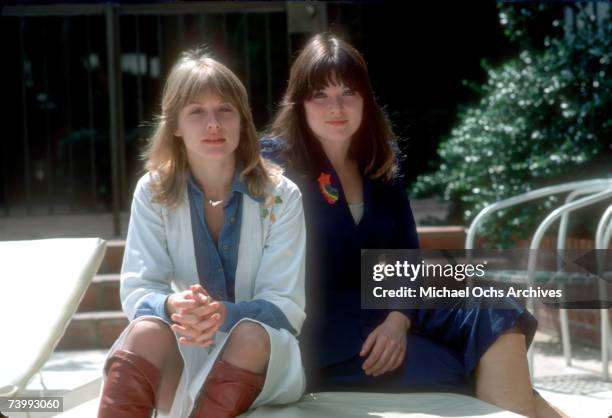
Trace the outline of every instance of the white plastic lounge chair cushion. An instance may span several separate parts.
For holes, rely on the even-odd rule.
[[[92,279],[100,265],[105,251],[105,241],[97,238],[74,238],[22,241],[0,241],[0,317],[2,333],[2,340],[0,352],[0,396],[9,396],[18,392],[24,388],[30,378],[42,367],[58,343]]]
[[[298,418],[331,417],[338,418],[353,417],[418,418],[447,417],[512,418],[521,416],[481,401],[475,398],[458,394],[444,393],[416,393],[398,394],[343,392],[322,392],[313,394],[306,394],[300,402],[285,406],[262,406],[241,416],[251,418]]]

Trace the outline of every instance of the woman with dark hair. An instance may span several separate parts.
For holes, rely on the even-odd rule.
[[[297,338],[304,319],[304,288],[305,230],[300,192],[294,183],[284,177],[279,167],[262,159],[245,89],[239,79],[223,64],[197,51],[183,54],[171,70],[163,91],[160,117],[145,154],[147,172],[138,182],[134,194],[121,274],[121,303],[130,323],[110,349],[106,360],[98,417],[121,418],[156,417],[231,418],[257,405],[291,403],[300,398],[306,385]]]
[[[361,310],[360,275],[360,250],[380,248],[416,249],[419,245],[416,229],[403,181],[399,172],[397,147],[390,123],[376,101],[364,59],[356,49],[332,34],[322,34],[312,38],[298,56],[292,66],[287,90],[271,126],[269,138],[262,139],[263,154],[285,166],[287,175],[295,181],[302,191],[307,229],[307,318],[300,340],[310,390],[367,390],[371,391],[452,390],[473,394],[480,399],[528,416],[559,416],[532,388],[527,363],[526,351],[535,333],[537,322],[531,314],[517,304],[508,310],[481,309],[464,304],[449,309],[383,310]]]

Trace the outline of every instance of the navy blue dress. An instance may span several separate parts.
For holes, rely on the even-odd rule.
[[[400,392],[420,390],[429,391],[438,390],[474,394],[473,372],[480,358],[501,334],[516,325],[522,330],[529,346],[535,333],[537,321],[525,308],[516,303],[514,309],[475,308],[474,301],[462,301],[455,307],[447,309],[420,309],[403,311],[411,320],[411,328],[407,336],[407,352],[404,363],[396,370],[378,377],[366,376],[361,367],[366,358],[360,358],[359,353],[369,333],[384,321],[390,311],[361,309],[360,276],[361,249],[418,249],[419,244],[414,220],[403,181],[399,179],[391,182],[363,178],[364,213],[360,222],[355,224],[336,172],[328,161],[324,162],[320,180],[309,178],[285,166],[281,153],[282,141],[275,139],[261,139],[262,155],[284,166],[286,175],[296,183],[302,192],[307,233],[306,298],[306,319],[300,338],[300,342],[310,391],[332,390]],[[330,184],[322,188],[321,182]]]

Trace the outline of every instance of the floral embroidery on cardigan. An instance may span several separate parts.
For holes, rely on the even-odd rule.
[[[270,220],[273,224],[276,220],[276,217],[274,211],[274,205],[283,203],[282,197],[278,195],[274,196],[270,194],[266,199],[261,210],[261,215],[263,219],[270,214]]]

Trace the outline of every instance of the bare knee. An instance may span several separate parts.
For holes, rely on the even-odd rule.
[[[525,355],[526,357],[527,349],[526,338],[522,331],[518,326],[509,329],[499,336],[484,354],[482,359],[486,359],[488,353],[498,350],[511,350],[519,355]]]
[[[502,335],[518,335],[524,338],[525,338],[523,331],[519,325],[516,325],[511,328],[505,331]]]
[[[142,345],[143,342],[150,342],[155,341],[162,344],[166,344],[170,345],[170,343],[175,341],[173,333],[170,327],[165,322],[151,318],[152,319],[147,318],[134,323],[126,339],[126,345]]]
[[[229,335],[223,355],[223,359],[236,366],[258,373],[262,373],[265,369],[270,356],[270,340],[268,334],[262,326],[254,322],[248,321],[243,321],[237,325]]]
[[[160,369],[164,368],[166,363],[180,356],[174,334],[168,324],[160,320],[146,318],[134,323],[127,336],[122,348],[133,352],[143,357],[152,363]]]
[[[268,334],[262,326],[254,322],[248,321],[244,321],[239,323],[230,334],[228,344],[234,345],[257,352],[269,354],[270,350],[270,343]]]

